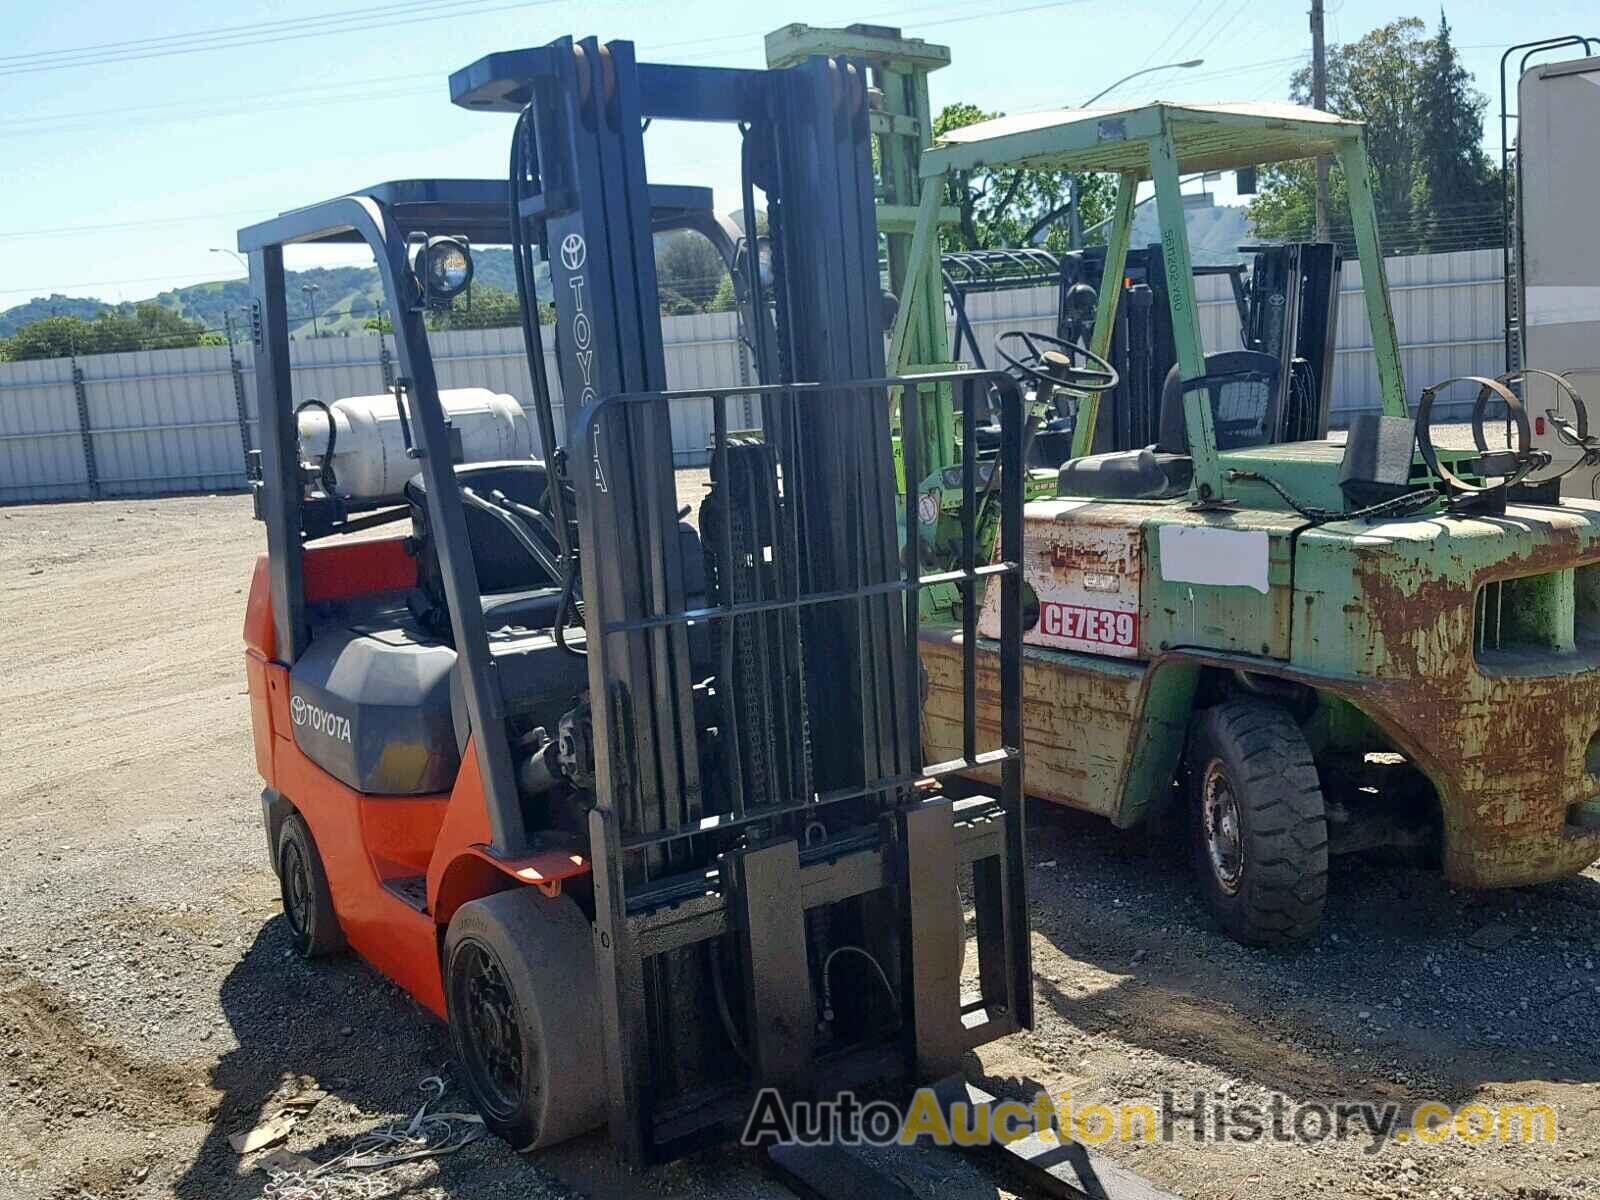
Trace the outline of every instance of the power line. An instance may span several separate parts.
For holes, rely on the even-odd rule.
[[[223,107],[209,105],[198,111],[181,116],[165,117],[155,116],[119,122],[118,129],[165,125],[182,121],[186,126],[213,120],[306,108],[320,108],[352,103],[366,103],[378,100],[428,94],[439,95],[442,88],[436,86],[378,91],[365,90],[356,94],[304,99],[281,104],[261,103]],[[100,122],[86,121],[76,124],[61,124],[46,128],[27,129],[9,133],[0,128],[0,140],[13,140],[99,130]]]
[[[1030,6],[996,11],[991,9],[978,13],[918,23],[918,28],[936,27],[976,20],[984,20],[1002,16],[1015,15],[1085,3],[1089,0],[1055,0],[1055,2],[1034,4]]]
[[[562,0],[517,0],[511,3],[495,3],[491,0],[414,0],[397,6],[383,6],[346,13],[300,18],[99,45],[0,57],[0,76],[135,61],[219,49],[242,48],[376,28],[490,14],[520,8],[549,6]],[[665,44],[656,48],[763,37],[764,30],[740,34],[729,34]],[[1009,11],[1026,12],[1085,0],[1058,0]],[[930,9],[904,9],[874,17],[925,14]],[[920,23],[936,25],[1000,14],[982,13],[970,17]],[[930,11],[946,10],[966,5],[941,5]]]
[[[1211,36],[1194,51],[1194,57],[1203,57],[1209,49],[1238,19],[1255,0],[1241,0],[1238,5],[1225,20],[1212,31]]]
[[[418,80],[415,72],[307,87],[229,97],[228,107],[218,107],[214,98],[192,99],[114,109],[89,110],[0,121],[0,140],[94,130],[100,127],[95,118],[106,116],[119,117],[119,127],[170,124],[180,120],[187,123],[303,108],[362,103],[377,99],[436,93],[438,85],[373,92],[367,89],[374,85]],[[764,31],[750,30],[707,38],[640,45],[639,50],[652,54],[679,46],[745,40],[760,42]],[[966,2],[870,14],[867,19],[881,20],[895,17],[942,12],[973,7],[974,0]],[[125,120],[129,113],[150,113],[173,109],[187,110],[179,117],[154,117],[134,122]],[[287,97],[308,96],[316,93],[337,93],[324,98],[278,103]],[[743,47],[706,55],[701,59],[712,59],[745,52]],[[1057,0],[1057,4],[1038,5],[1014,11],[1026,12],[1084,0]],[[987,12],[949,19],[956,21],[999,15]],[[929,24],[940,25],[950,21],[934,21]],[[481,4],[487,0],[469,0]]]
[[[21,121],[0,122],[0,139],[33,136],[40,132],[53,134],[94,127],[92,120],[76,126],[63,123],[106,115],[121,116],[129,111],[151,111],[185,106],[194,102],[180,101],[163,104],[142,106],[138,109],[101,110],[28,118]],[[248,103],[256,97],[239,97],[242,107],[218,110],[213,106],[206,111],[170,118],[153,118],[148,121],[131,123],[161,124],[180,119],[190,122],[199,119],[237,115],[251,115],[276,109],[316,106],[328,106],[372,100],[381,94],[363,90],[353,94],[332,96],[277,105],[265,105]],[[173,225],[213,219],[207,215],[136,222],[111,223],[31,230],[19,230],[0,233],[0,238],[22,238],[94,233],[107,230],[169,224]],[[997,12],[988,10],[920,22],[918,27],[939,26],[973,20],[1028,13],[1086,2],[1086,0],[1052,0]],[[359,87],[372,83],[416,77],[405,75],[380,77],[338,85],[328,85],[260,95],[260,99],[273,99],[288,94],[301,94]],[[973,7],[973,0],[967,2],[909,9],[901,9],[869,15],[867,19],[884,19],[904,15],[920,15],[961,10]],[[101,47],[83,47],[76,51],[55,51],[41,53],[60,55],[102,50],[108,47],[134,46],[186,37],[199,38],[213,35],[197,33],[186,35],[170,35],[165,39],[139,39],[137,43],[108,43]],[[136,279],[53,285],[53,289],[82,287],[115,286],[125,283],[155,281],[163,279],[192,278],[192,273],[188,275],[153,276]],[[297,21],[264,22],[259,26],[239,26],[216,36],[236,37],[242,33],[281,26],[294,26]],[[43,66],[4,70],[6,64],[40,56],[40,55],[0,57],[0,75],[51,68]],[[749,38],[758,39],[763,36],[761,32],[752,30],[745,33],[720,35],[709,39],[697,39],[696,44],[706,41],[724,41]],[[416,11],[438,6],[438,0],[416,0],[414,4],[402,6],[399,11]],[[504,5],[487,11],[499,11],[503,8],[528,7],[552,3],[557,0],[532,0],[528,2]],[[52,128],[40,130],[15,130],[15,126],[33,124],[42,125],[56,122]],[[11,295],[46,289],[28,288],[0,289],[0,294]],[[423,94],[432,88],[401,89],[389,95]],[[641,48],[650,52],[690,43],[676,42]],[[481,5],[485,0],[451,0],[451,6]],[[239,46],[264,44],[260,38],[255,41],[238,41]],[[369,9],[343,16],[347,20],[373,10]],[[292,39],[285,37],[264,39],[267,42]],[[56,65],[87,65],[68,62]],[[433,20],[439,17],[417,18],[417,20]],[[311,34],[299,33],[292,37],[303,37]],[[219,213],[212,216],[221,217],[233,214]],[[175,49],[171,53],[188,52]]]
[[[917,20],[916,31],[975,20],[987,20],[1005,16],[1016,15],[1086,3],[1091,0],[1051,0],[1020,7],[1000,10],[988,9],[980,12],[931,20]],[[852,14],[847,18],[853,21],[884,20],[899,16],[945,11],[955,8],[966,8],[968,4],[958,4],[863,15],[858,13]],[[678,61],[691,64],[725,58],[743,53],[742,47],[703,55],[680,57]],[[753,32],[746,36],[756,39],[763,38],[763,34]]]
[[[383,5],[337,14],[286,19],[245,25],[214,27],[210,29],[52,50],[0,56],[0,67],[48,59],[180,43],[195,40],[206,40],[223,37],[240,37],[255,33],[333,21],[349,21],[383,12],[402,15],[407,11],[440,6],[459,7],[473,0],[410,0],[396,5]]]
[[[10,231],[0,231],[0,239],[13,239],[121,230],[132,228],[191,223],[244,215],[260,215],[260,209],[244,209],[201,215],[98,224],[66,226],[30,230]]]
[[[1177,21],[1172,24],[1163,40],[1155,46],[1144,60],[1138,65],[1141,69],[1157,61],[1175,37],[1181,33],[1207,0],[1195,0],[1193,6]]]
[[[1214,70],[1185,72],[1181,79],[1181,91],[1188,91],[1193,84],[1211,79],[1229,78],[1273,68],[1300,61],[1306,57],[1305,52],[1287,56],[1254,61]],[[1021,99],[1023,105],[1031,104],[1047,95],[1052,97],[1059,96],[1058,92],[1045,93],[1034,93]],[[1048,108],[1058,108],[1060,104],[1051,104]],[[1018,111],[1039,111],[1025,108]]]
[[[548,6],[562,0],[521,0],[465,9],[461,5],[482,5],[485,0],[448,0],[453,11],[441,12],[421,11],[422,15],[367,21],[342,27],[321,26],[296,32],[287,32],[277,36],[228,40],[222,38],[201,44],[151,50],[141,53],[113,54],[96,57],[92,55],[69,60],[0,68],[0,77],[168,57],[221,49],[237,49],[375,29],[492,14],[517,9]],[[305,25],[320,18],[308,18],[296,24]],[[433,7],[437,7],[437,0],[429,0]]]
[[[1194,23],[1194,27],[1181,43],[1177,44],[1170,52],[1172,57],[1180,59],[1199,57],[1193,50],[1196,39],[1204,34],[1206,28],[1215,21],[1227,3],[1227,0],[1217,0],[1205,18]]]
[[[107,116],[115,116],[121,121],[126,115],[179,108],[188,110],[182,119],[189,120],[204,114],[195,111],[201,100],[190,98],[160,103],[42,115],[0,121],[0,135],[8,129]],[[343,81],[339,83],[230,95],[227,99],[236,103],[279,100],[285,97],[332,91],[345,92],[355,89],[364,89],[373,85],[407,81],[415,83],[420,78],[415,71],[393,75]],[[214,97],[207,97],[204,102],[209,103]]]
[[[857,21],[882,21],[904,16],[920,16],[989,4],[993,0],[963,0],[963,2],[904,8],[867,14],[853,13],[834,19]],[[641,45],[639,49],[651,52],[688,46],[698,46],[713,42],[753,40],[763,42],[768,29],[752,30],[719,35],[707,38],[694,38],[671,42]],[[916,28],[920,29],[930,24],[943,24],[949,21],[927,22],[919,20]],[[1068,3],[1080,3],[1086,0],[1063,0]],[[994,15],[986,11],[981,16]],[[719,56],[730,52],[717,52]]]

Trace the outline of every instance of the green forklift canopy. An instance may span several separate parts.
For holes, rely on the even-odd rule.
[[[1130,107],[1050,110],[1005,116],[947,132],[921,159],[920,176],[929,181],[986,167],[1116,173],[1119,177],[1115,215],[1110,228],[1091,351],[1103,356],[1109,348],[1139,184],[1148,179],[1154,182],[1178,359],[1185,384],[1197,384],[1206,374],[1180,187],[1181,175],[1323,156],[1336,158],[1343,165],[1385,413],[1407,415],[1398,347],[1383,269],[1361,123],[1309,108],[1277,102],[1182,104],[1158,102]],[[1184,407],[1196,488],[1200,501],[1220,500],[1224,495],[1210,408],[1200,387],[1188,387]],[[923,188],[912,250],[913,264],[938,253],[937,227],[942,187]],[[1073,455],[1084,455],[1092,444],[1098,400],[1093,394],[1082,399],[1074,435]],[[890,354],[895,370],[904,369],[906,329],[915,296],[902,297]],[[907,291],[914,291],[927,272],[909,271]]]
[[[946,132],[922,160],[923,177],[990,165],[1071,171],[1132,172],[1146,179],[1150,174],[1149,142],[1160,137],[1164,126],[1171,128],[1177,145],[1180,172],[1214,171],[1278,161],[1339,154],[1342,143],[1359,138],[1361,123],[1309,108],[1278,102],[1183,104],[1160,102],[1137,106],[1087,109],[1057,109],[999,117]]]

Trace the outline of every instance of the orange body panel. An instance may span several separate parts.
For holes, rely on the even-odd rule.
[[[275,738],[275,763],[279,791],[292,802],[311,830],[324,865],[338,920],[352,949],[442,1018],[445,1014],[438,953],[437,927],[432,916],[416,909],[387,888],[363,838],[366,807],[401,803],[413,814],[429,802],[441,809],[449,802],[445,796],[367,797],[345,786],[305,756],[289,738]],[[412,873],[397,868],[390,877]]]
[[[276,653],[275,636],[272,614],[268,556],[265,552],[258,554],[255,562],[247,604],[243,634],[247,649],[254,651],[264,660],[274,659]]]
[[[269,786],[276,786],[273,759],[273,724],[270,709],[267,672],[271,664],[255,649],[246,649],[246,670],[254,750],[258,772]]]
[[[337,543],[306,549],[303,560],[303,590],[306,603],[316,603],[409,588],[417,585],[416,561],[405,549],[405,537]]]
[[[586,856],[569,850],[549,849],[521,859],[501,859],[488,850],[492,837],[484,801],[474,742],[469,739],[428,873],[428,907],[441,925],[447,924],[457,908],[468,901],[513,886],[537,885],[548,895],[557,895],[564,880],[589,873],[590,865]]]
[[[307,822],[323,861],[337,915],[348,942],[357,953],[441,1018],[446,1016],[439,951],[441,929],[462,903],[509,887],[537,885],[553,896],[564,879],[589,873],[587,858],[569,851],[547,851],[524,860],[499,860],[487,851],[491,836],[474,746],[470,739],[451,793],[381,797],[358,793],[327,773],[301,751],[289,732],[289,668],[276,660],[266,555],[256,562],[245,617],[246,667],[258,769],[267,783],[288,800]],[[403,538],[311,548],[305,555],[305,592],[308,603],[412,587],[416,564],[404,550]],[[421,912],[384,886],[386,880],[420,876],[427,877],[427,910]]]

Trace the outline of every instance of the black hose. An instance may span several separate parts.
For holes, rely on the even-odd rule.
[[[1273,478],[1254,471],[1231,469],[1225,473],[1228,480],[1258,482],[1267,485],[1296,512],[1315,526],[1339,521],[1370,520],[1381,517],[1409,515],[1440,499],[1439,493],[1431,488],[1417,489],[1365,507],[1346,511],[1326,509],[1303,504]]]
[[[516,282],[524,343],[535,394],[535,414],[539,425],[541,442],[553,482],[550,491],[550,500],[558,535],[561,556],[564,561],[571,556],[564,492],[555,473],[556,439],[554,416],[537,307],[537,296],[530,248],[525,237],[520,205],[523,183],[527,173],[525,160],[532,109],[531,103],[520,114],[513,138],[511,151],[509,220]]]
[[[720,939],[712,938],[706,942],[709,959],[709,969],[712,977],[713,989],[719,1016],[731,1047],[744,1065],[749,1068],[751,1062],[733,1018],[727,995],[720,951]]]
[[[541,547],[534,540],[523,527],[518,517],[479,495],[469,487],[462,487],[460,491],[463,500],[469,505],[492,516],[502,524],[529,556],[554,578],[560,577],[556,561]]]
[[[565,639],[565,632],[567,619],[572,609],[577,580],[577,570],[569,570],[564,581],[552,627],[552,635],[558,647],[565,652],[580,657],[587,657],[587,650],[568,645]]]
[[[529,164],[528,157],[533,105],[531,101],[520,113],[513,135],[509,169],[509,221],[516,283],[524,344],[534,388],[534,408],[548,470],[550,506],[559,549],[560,569],[551,576],[564,582],[552,632],[557,645],[567,653],[582,656],[584,652],[565,643],[564,631],[578,572],[575,549],[571,542],[565,490],[561,477],[549,380],[545,364],[531,249],[524,235],[524,225],[520,207]]]
[[[555,525],[551,518],[538,509],[525,505],[511,498],[498,488],[491,492],[491,497],[495,503],[507,509],[542,531],[553,540],[558,541]]]
[[[320,463],[319,478],[328,497],[336,497],[336,481],[332,464],[336,443],[336,423],[330,406],[318,399],[312,398],[304,401],[294,409],[295,415],[308,408],[320,409],[327,418],[328,426],[327,444]]]

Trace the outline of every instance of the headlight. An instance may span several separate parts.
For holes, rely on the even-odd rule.
[[[473,264],[466,242],[459,238],[439,236],[429,239],[419,254],[414,267],[424,294],[431,303],[449,301],[466,289],[473,276]]]

